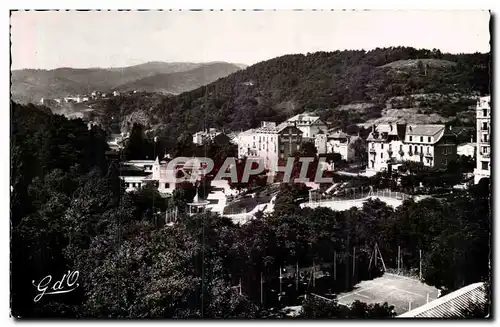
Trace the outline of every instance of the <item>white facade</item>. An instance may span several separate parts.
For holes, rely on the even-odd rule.
[[[302,131],[302,138],[310,138],[314,139],[318,135],[320,131],[326,134],[328,131],[327,126],[318,116],[314,116],[306,113],[304,114],[300,114],[293,117],[287,120],[288,123],[295,125],[298,129]]]
[[[245,157],[252,158],[263,158],[266,168],[273,169],[278,164],[280,160],[285,160],[299,150],[302,143],[302,131],[294,126],[290,125],[286,122],[276,126],[276,123],[270,122],[262,122],[261,128],[251,129],[240,133],[236,139],[238,146],[238,156],[241,158]]]
[[[315,146],[317,150],[318,154],[322,154],[339,153],[342,159],[347,161],[351,160],[354,156],[354,150],[350,146],[350,137],[346,134],[341,131],[337,131],[328,134],[320,133],[315,136]]]
[[[468,156],[473,158],[475,156],[476,148],[476,143],[466,143],[457,146],[457,155],[462,156]]]
[[[193,137],[193,143],[196,144],[200,145],[207,141],[211,140],[221,133],[221,132],[214,128],[210,128],[209,130],[205,131],[200,131],[194,134]]]
[[[368,165],[367,170],[377,172],[388,169],[388,163],[399,163],[407,161],[421,162],[424,166],[444,168],[451,161],[456,159],[457,149],[456,145],[453,141],[455,136],[447,131],[445,125],[403,124],[382,124],[373,127],[371,132],[367,139],[368,145]]]
[[[476,139],[477,143],[476,152],[476,167],[474,171],[474,181],[477,185],[482,178],[489,178],[491,173],[491,166],[490,159],[491,151],[490,142],[491,120],[490,96],[488,96],[479,98],[476,110],[476,127],[477,135]]]

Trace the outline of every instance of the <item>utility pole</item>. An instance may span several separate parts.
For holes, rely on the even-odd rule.
[[[353,278],[355,275],[355,270],[356,254],[356,247],[353,247]]]
[[[334,279],[336,282],[336,269],[337,271],[336,267],[337,269],[336,264],[336,256],[337,258],[336,253],[336,251],[334,251],[334,261],[333,265],[334,271]]]
[[[398,250],[397,265],[397,269],[399,275],[400,272],[400,246],[398,246]]]
[[[260,284],[261,290],[260,289],[261,293],[260,291],[261,295],[260,293],[261,300],[261,304],[263,304],[263,274],[261,271],[261,278],[260,282],[261,286]]]
[[[419,275],[421,281],[422,279],[422,251],[420,248],[419,253]]]
[[[240,276],[239,283],[239,295],[242,295],[242,287],[241,278]]]
[[[280,266],[280,273],[279,277],[280,283],[280,287],[279,298],[281,298],[282,290],[282,269]]]
[[[313,267],[312,271],[313,281],[313,288],[315,288],[315,263],[313,260]]]
[[[297,260],[296,267],[296,291],[298,291],[299,277],[299,269],[298,262]]]

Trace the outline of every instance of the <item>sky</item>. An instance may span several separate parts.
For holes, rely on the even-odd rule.
[[[490,52],[489,11],[466,11],[451,10],[443,11],[296,11],[278,10],[274,11],[162,11],[101,12],[51,11],[39,12],[29,11],[11,12],[11,47],[12,69],[34,68],[41,69],[52,69],[60,67],[86,68],[93,67],[109,68],[129,66],[151,61],[184,62],[200,62],[223,61],[249,65],[286,54],[290,54],[351,49],[369,49],[392,46],[411,46],[417,48],[439,49],[443,52],[459,53]]]

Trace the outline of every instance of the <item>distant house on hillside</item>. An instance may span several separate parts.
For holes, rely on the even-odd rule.
[[[204,131],[200,131],[194,134],[193,137],[193,143],[199,145],[200,145],[206,142],[213,140],[218,136],[224,133],[214,128],[210,128],[210,129]],[[224,137],[222,136],[218,138],[218,142],[224,142]],[[225,137],[229,139],[225,133],[224,135]]]

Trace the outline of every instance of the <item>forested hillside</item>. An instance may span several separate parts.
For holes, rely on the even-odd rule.
[[[450,102],[445,97],[440,101],[441,95],[456,94],[467,96],[488,93],[490,80],[490,54],[443,54],[438,50],[417,50],[413,48],[398,47],[361,51],[318,52],[305,55],[287,55],[259,63],[237,72],[204,87],[172,97],[152,100],[139,97],[103,103],[100,107],[107,113],[124,120],[134,111],[141,110],[147,114],[150,126],[156,126],[168,138],[173,138],[184,132],[194,132],[206,126],[238,130],[255,127],[263,120],[280,121],[294,114],[315,110],[323,119],[343,127],[355,123],[361,123],[380,116],[389,98],[397,96],[409,97],[414,94],[437,94],[439,98],[424,103],[421,107],[423,111],[449,117],[468,109],[470,103]],[[338,106],[363,102],[365,111],[339,110]]]
[[[135,86],[144,91],[156,91],[165,89],[164,91],[174,93],[189,91],[207,83],[209,83],[236,71],[242,67],[233,64],[221,62],[215,63],[189,63],[150,62],[134,66],[115,68],[90,68],[86,69],[60,68],[51,70],[31,69],[13,70],[11,76],[11,91],[13,100],[22,103],[37,102],[42,98],[58,98],[80,94],[89,94],[93,91],[108,92],[113,89],[124,90],[130,90],[127,84],[146,79]]]

